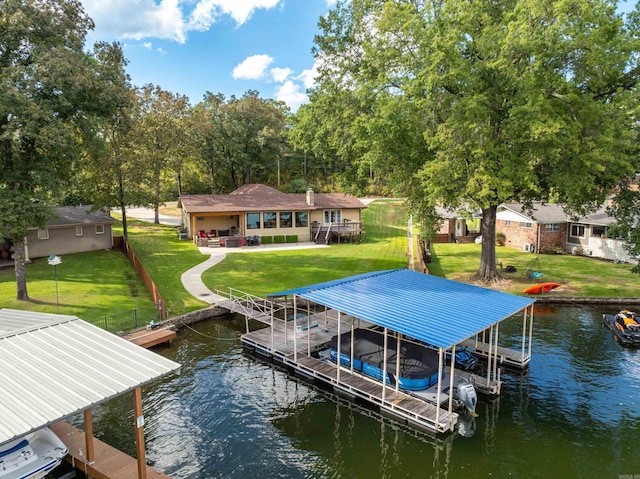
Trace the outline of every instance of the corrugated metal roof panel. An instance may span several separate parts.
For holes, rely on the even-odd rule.
[[[0,416],[0,445],[72,414],[91,407],[151,382],[180,368],[179,364],[138,346],[75,317],[4,309],[0,309]]]
[[[300,297],[387,328],[438,347],[449,348],[520,311],[533,303],[531,299],[403,269],[371,273],[292,290]]]

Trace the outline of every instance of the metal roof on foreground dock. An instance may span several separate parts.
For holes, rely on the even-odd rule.
[[[437,347],[447,349],[530,306],[536,300],[404,269],[368,273],[267,295],[273,297],[294,295],[417,339]]]
[[[5,309],[0,310],[0,445],[78,412],[140,387],[179,369],[181,365],[147,350],[74,316]]]

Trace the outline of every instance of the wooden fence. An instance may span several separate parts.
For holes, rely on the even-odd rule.
[[[160,295],[157,287],[151,277],[146,271],[144,267],[131,248],[128,243],[124,242],[124,251],[138,274],[143,281],[146,287],[153,299],[154,303],[158,304],[161,311],[162,320],[166,318],[166,303]]]

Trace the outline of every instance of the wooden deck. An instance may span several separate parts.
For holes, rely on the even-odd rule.
[[[156,328],[137,331],[125,335],[121,337],[139,346],[146,348],[150,348],[163,343],[170,343],[177,335],[176,331],[169,328]]]
[[[93,439],[95,456],[95,461],[89,463],[84,459],[85,433],[66,422],[62,421],[49,426],[52,430],[65,444],[69,450],[66,460],[71,464],[75,463],[75,467],[93,479],[134,479],[138,477],[137,463],[135,459],[95,438]],[[146,474],[147,479],[171,479],[166,475],[147,465]]]

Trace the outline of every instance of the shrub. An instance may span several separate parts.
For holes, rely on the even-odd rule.
[[[274,235],[273,238],[273,242],[277,244],[280,244],[285,243],[285,236],[283,235]]]
[[[271,236],[261,236],[261,238],[260,240],[261,244],[272,244],[273,242],[273,237]]]
[[[285,236],[286,243],[297,243],[298,241],[298,236],[296,235],[286,235],[286,238]]]
[[[506,235],[502,232],[497,232],[496,235],[496,245],[501,246],[505,246],[506,242]]]

